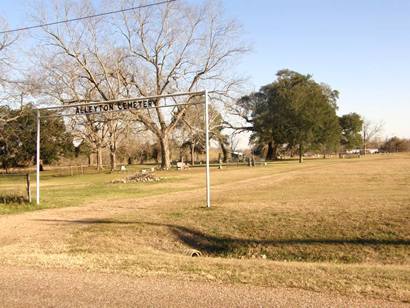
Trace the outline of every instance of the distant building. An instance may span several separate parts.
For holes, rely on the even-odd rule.
[[[364,154],[364,150],[362,149],[354,149],[350,150],[346,150],[346,154]],[[377,148],[367,148],[365,154],[377,154],[379,153],[379,149]]]
[[[379,153],[379,149],[375,148],[367,148],[366,150],[366,154],[377,154]]]

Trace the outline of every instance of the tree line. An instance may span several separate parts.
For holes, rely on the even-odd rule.
[[[304,153],[309,150],[320,153],[324,155],[359,148],[363,148],[364,155],[370,141],[382,131],[382,123],[373,123],[354,112],[340,116],[337,115],[337,100],[340,93],[326,84],[316,82],[311,75],[304,75],[294,71],[284,69],[277,72],[277,79],[271,83],[261,87],[259,91],[251,93],[240,98],[231,108],[232,113],[241,118],[243,124],[238,126],[228,125],[234,130],[251,132],[251,140],[257,149],[266,148],[266,160],[274,160],[278,158],[279,151],[285,149],[289,152],[298,152],[299,161],[303,162]]]
[[[251,131],[250,143],[253,147],[253,153],[262,156],[267,160],[275,160],[283,153],[297,153],[302,163],[305,151],[311,151],[325,155],[359,148],[365,150],[369,143],[380,131],[380,125],[369,122],[356,113],[337,116],[337,100],[339,93],[326,84],[319,84],[309,75],[305,75],[289,70],[282,70],[277,73],[277,79],[270,84],[263,86],[259,91],[241,97],[230,106],[230,116],[240,116],[243,126],[233,126],[214,106],[210,107],[210,138],[220,147],[221,160],[225,162],[230,160],[233,147],[232,140],[225,131],[229,128],[238,132]],[[41,158],[43,163],[48,164],[57,161],[61,157],[73,158],[82,155],[88,156],[88,164],[93,165],[92,156],[96,157],[98,168],[103,165],[101,152],[96,149],[103,149],[109,153],[111,171],[116,168],[117,152],[121,162],[132,163],[143,163],[149,160],[160,163],[162,159],[161,146],[153,135],[128,115],[111,118],[112,123],[104,119],[104,123],[96,121],[92,130],[79,130],[74,126],[79,125],[79,119],[66,121],[54,111],[42,111],[41,124]],[[0,111],[8,119],[13,119],[2,125],[0,132],[0,161],[3,169],[32,165],[35,157],[36,123],[36,112],[30,104],[20,109],[12,109],[6,106],[1,106]],[[200,104],[195,104],[186,109],[183,119],[176,128],[170,139],[170,150],[176,152],[173,156],[180,160],[185,154],[193,166],[198,159],[196,155],[204,153],[205,143],[203,114],[205,108]],[[393,137],[384,141],[380,146],[380,151],[391,152],[410,151],[410,140]],[[113,140],[109,130],[110,125],[119,125],[115,130],[118,134]],[[107,134],[108,138],[99,138],[94,136],[103,136]],[[113,141],[117,148],[112,150]],[[107,143],[98,144],[101,139]]]
[[[19,62],[12,48],[23,38],[9,34],[0,35],[0,157],[3,168],[27,165],[33,162],[35,154],[35,116],[32,105],[69,105],[87,102],[98,102],[209,89],[212,93],[210,111],[210,135],[213,147],[220,147],[221,161],[228,161],[236,147],[233,135],[246,131],[251,133],[250,142],[254,153],[266,150],[265,159],[276,160],[281,152],[297,153],[301,162],[306,151],[313,151],[328,154],[360,147],[366,149],[371,141],[380,132],[381,126],[368,121],[356,113],[336,116],[339,93],[328,85],[316,82],[311,76],[288,70],[278,71],[276,80],[257,91],[244,96],[240,95],[245,81],[236,75],[234,69],[236,61],[250,49],[243,39],[240,24],[225,17],[214,0],[200,4],[178,1],[115,15],[81,20],[75,22],[43,27],[30,38],[33,45],[23,70],[15,64]],[[115,170],[118,160],[137,161],[156,160],[164,170],[169,168],[173,157],[186,153],[192,165],[198,160],[198,155],[204,151],[204,121],[203,98],[193,96],[153,99],[153,108],[136,110],[125,113],[88,114],[74,117],[58,117],[55,111],[45,112],[41,120],[42,138],[41,158],[44,163],[50,163],[62,156],[86,154],[91,164],[94,157],[98,170],[104,165],[104,154],[108,153],[110,169]],[[50,20],[63,20],[75,16],[94,15],[98,12],[91,1],[76,1],[60,0],[30,13],[41,23]],[[116,6],[118,2],[105,2],[107,11]],[[132,0],[123,0],[119,3],[124,7],[132,6]],[[392,141],[400,151],[404,146]],[[166,103],[173,107],[162,108]],[[1,28],[8,28],[4,21]]]

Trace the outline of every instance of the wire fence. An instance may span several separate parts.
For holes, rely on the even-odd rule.
[[[2,204],[31,203],[35,197],[36,179],[36,171],[32,168],[17,168],[13,169],[5,170],[0,170],[0,205]],[[82,165],[72,165],[70,166],[60,166],[56,167],[52,166],[47,166],[41,173],[41,177],[55,177],[78,176],[111,172],[110,166],[104,165],[98,170],[96,166]],[[127,169],[127,173],[138,168],[134,167]],[[122,166],[120,166],[113,172],[120,172]]]
[[[34,176],[29,173],[4,173],[0,175],[0,204],[17,203],[23,203],[32,201],[32,197],[31,193],[32,189],[32,185],[31,180]]]
[[[69,165],[71,166],[53,167],[45,171],[51,173],[55,176],[72,176],[79,175],[92,174],[99,173],[107,171],[108,166],[104,166],[103,165],[101,169],[97,169],[95,166],[81,165]]]
[[[70,176],[90,174],[94,174],[107,172],[111,172],[111,169],[109,165],[102,165],[98,170],[96,166],[90,165],[71,165],[67,166],[46,166],[41,172],[42,175],[63,176]],[[0,169],[0,177],[5,176],[24,176],[27,174],[35,174],[36,170],[32,167],[30,168],[19,168],[11,169],[6,172],[3,168],[3,170]],[[120,171],[121,166],[119,166],[113,171]]]

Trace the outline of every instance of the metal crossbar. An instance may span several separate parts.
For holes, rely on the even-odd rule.
[[[204,102],[193,102],[191,103],[184,103],[168,105],[160,106],[155,106],[143,108],[143,110],[146,110],[160,108],[167,108],[180,106],[191,105],[197,105],[204,104]],[[87,114],[68,113],[70,114],[57,114],[53,115],[39,116],[42,118],[51,118],[64,117],[83,116]],[[113,110],[98,112],[88,114],[90,115],[94,115],[102,113],[114,113],[128,111],[132,112],[137,110],[131,109],[127,109],[123,110]],[[83,106],[91,106],[99,104],[105,104],[105,102],[103,103],[96,103],[85,105],[80,105]],[[75,108],[81,106],[69,106]],[[113,104],[111,103],[106,103],[109,104]],[[44,109],[39,109],[42,110],[46,110]]]
[[[71,108],[85,106],[101,104],[106,104],[122,102],[133,101],[138,101],[151,100],[171,97],[188,96],[198,96],[205,95],[205,91],[198,91],[196,92],[180,92],[173,94],[168,94],[153,96],[139,97],[119,99],[118,100],[96,101],[92,101],[84,100],[85,103],[77,104],[67,104],[59,106],[39,107],[33,109],[40,110],[51,110]],[[213,92],[207,92],[209,93],[207,94],[211,93]]]

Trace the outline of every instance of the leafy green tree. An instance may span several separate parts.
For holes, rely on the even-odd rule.
[[[16,132],[10,124],[14,123],[11,121],[5,122],[0,122],[0,160],[2,167],[7,173],[9,168],[17,164],[17,161],[21,144],[17,131]],[[14,117],[15,113],[6,106],[1,107],[1,112],[4,117],[4,119]]]
[[[304,75],[288,70],[282,70],[277,73],[277,80],[261,88],[259,92],[241,98],[238,103],[252,109],[251,116],[253,127],[253,138],[263,142],[275,144],[286,144],[290,147],[298,147],[299,161],[303,163],[303,155],[306,149],[314,147],[335,148],[338,142],[340,130],[338,123],[338,119],[336,115],[338,92],[333,90],[329,86],[320,84],[314,81],[310,75]]]
[[[279,145],[287,142],[286,128],[287,118],[283,116],[286,112],[277,91],[276,84],[270,84],[261,88],[260,92],[252,94],[250,98],[254,100],[254,111],[252,116],[254,132],[251,137],[251,140],[255,143],[261,145],[268,145],[266,156],[267,161],[277,159],[277,149]]]
[[[318,133],[318,138],[316,143],[323,154],[325,158],[327,154],[336,152],[339,150],[340,142],[341,129],[339,125],[338,117],[336,116],[334,112],[329,110],[330,114],[324,120],[321,128]]]
[[[339,122],[341,129],[341,138],[340,143],[346,150],[350,150],[354,148],[360,148],[362,143],[362,138],[361,133],[363,125],[363,119],[359,114],[355,113],[351,113],[344,115],[339,118]]]
[[[3,129],[0,132],[0,160],[4,169],[5,168],[23,166],[29,165],[33,163],[36,155],[36,112],[31,105],[27,105],[21,110],[8,110],[8,115],[11,119],[19,112],[18,117],[4,125]],[[65,124],[63,119],[59,117],[54,117],[56,112],[50,111],[42,111],[42,118],[40,119],[41,137],[40,157],[43,163],[48,164],[58,160],[61,156],[73,153],[74,149],[71,136],[66,130]]]
[[[315,143],[318,144],[321,151],[325,158],[326,154],[338,151],[340,145],[341,127],[340,129],[339,119],[336,115],[337,105],[337,100],[339,96],[338,91],[331,89],[328,85],[322,84],[321,86],[323,91],[325,95],[329,100],[329,104],[324,106],[323,115],[323,120],[320,124],[320,128],[318,132],[318,137]]]

